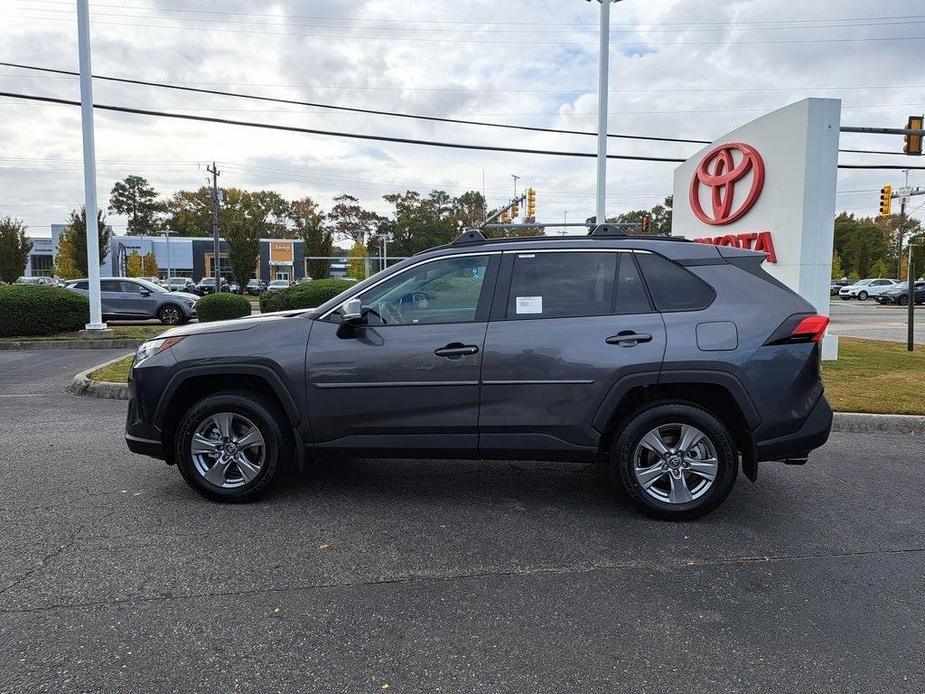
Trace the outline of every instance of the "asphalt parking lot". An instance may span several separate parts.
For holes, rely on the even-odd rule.
[[[881,306],[872,299],[862,302],[855,300],[846,301],[832,296],[829,313],[831,319],[830,332],[837,335],[880,340],[885,340],[905,342],[907,338],[907,307]],[[917,306],[915,311],[914,342],[918,344],[925,344],[925,306]]]
[[[138,691],[505,692],[922,692],[925,688],[925,466],[920,438],[838,434],[803,467],[763,466],[756,486],[742,479],[722,509],[696,523],[670,524],[641,517],[603,487],[590,468],[544,463],[463,463],[440,461],[363,461],[314,470],[258,504],[215,506],[189,491],[173,468],[129,453],[121,440],[125,403],[69,396],[62,391],[72,373],[118,354],[96,351],[0,352],[0,471],[3,493],[0,524],[0,692]]]

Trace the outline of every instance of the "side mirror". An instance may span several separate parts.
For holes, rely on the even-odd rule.
[[[362,300],[355,298],[344,303],[341,308],[343,319],[345,323],[358,324],[362,321]]]
[[[145,289],[141,289],[140,292],[141,295],[146,297],[151,295],[151,293],[149,290]]]

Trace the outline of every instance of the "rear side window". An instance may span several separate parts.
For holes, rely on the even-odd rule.
[[[72,288],[82,290],[89,290],[88,281],[79,281],[70,284],[69,286]]]
[[[121,282],[114,280],[103,280],[100,284],[101,291],[108,292],[118,292],[122,291]]]
[[[677,264],[658,255],[650,253],[638,253],[637,257],[645,280],[657,309],[662,312],[696,310],[703,309],[710,305],[715,297],[715,291],[705,282]]]
[[[606,315],[618,313],[638,313],[651,311],[639,273],[630,253],[600,252],[538,252],[534,253],[516,253],[514,257],[506,313],[507,319],[555,318]]]

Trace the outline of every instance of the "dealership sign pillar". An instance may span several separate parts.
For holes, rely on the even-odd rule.
[[[839,134],[841,105],[839,100],[810,98],[775,111],[722,136],[675,169],[672,233],[706,243],[749,248],[767,253],[764,269],[810,302],[820,314],[829,314]],[[823,358],[837,358],[837,338],[828,334],[823,340]]]

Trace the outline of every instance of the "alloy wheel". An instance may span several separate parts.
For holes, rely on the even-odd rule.
[[[263,435],[257,426],[249,419],[237,413],[219,412],[206,417],[195,430],[190,443],[190,452],[196,472],[210,485],[227,489],[243,486],[254,480],[259,474],[265,461],[266,445]]]
[[[703,431],[689,424],[679,423],[671,423],[657,426],[642,437],[633,454],[633,470],[637,481],[647,495],[663,503],[676,504],[688,503],[704,496],[713,485],[718,473],[718,459],[715,445]]]
[[[175,306],[166,306],[161,310],[160,315],[161,321],[167,324],[172,325],[179,323],[181,318],[180,312]]]

